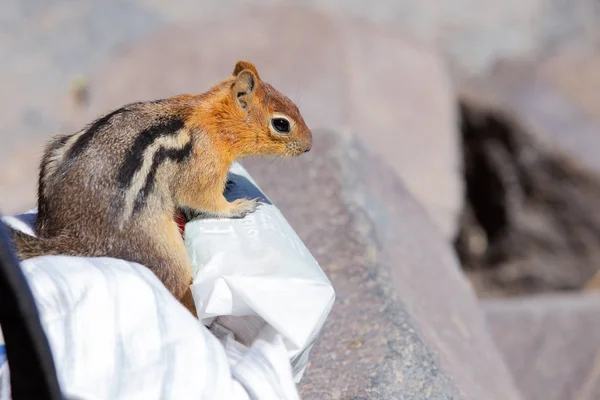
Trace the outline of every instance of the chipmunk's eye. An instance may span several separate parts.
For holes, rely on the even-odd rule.
[[[289,133],[290,131],[290,122],[286,119],[284,118],[279,117],[271,119],[271,124],[275,131],[279,133]]]

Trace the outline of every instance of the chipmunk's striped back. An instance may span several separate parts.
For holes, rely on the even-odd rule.
[[[171,109],[165,110],[166,100],[152,102],[131,104],[102,116],[84,129],[71,135],[57,137],[48,147],[42,165],[39,184],[40,212],[42,217],[49,207],[66,206],[57,192],[78,188],[74,195],[86,197],[89,212],[98,207],[107,207],[104,211],[120,228],[148,206],[153,195],[170,196],[156,182],[162,169],[168,168],[168,164],[179,164],[189,159],[192,153],[192,136],[185,126],[184,112],[173,114]],[[53,204],[55,199],[61,204]]]

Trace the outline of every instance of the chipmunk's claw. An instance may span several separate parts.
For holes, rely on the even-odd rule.
[[[243,218],[248,214],[252,213],[256,211],[260,204],[259,199],[250,199],[244,198],[242,199],[238,199],[232,202],[232,207],[230,213],[229,218]]]

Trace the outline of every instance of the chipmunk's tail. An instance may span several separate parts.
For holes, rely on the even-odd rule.
[[[59,246],[56,246],[55,240],[35,237],[9,227],[9,232],[17,257],[22,261],[30,258],[47,255],[57,255],[62,253],[59,250]]]

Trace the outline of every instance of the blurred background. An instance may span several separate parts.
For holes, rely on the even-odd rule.
[[[386,0],[261,1],[137,0],[0,0],[0,212],[9,215],[34,207],[38,165],[44,145],[53,132],[74,132],[97,116],[132,101],[147,100],[183,93],[200,93],[230,74],[237,59],[253,61],[262,77],[297,103],[312,131],[348,132],[393,172],[422,207],[455,257],[474,291],[492,335],[524,399],[600,399],[600,303],[594,295],[600,285],[600,205],[600,3],[593,0]],[[285,214],[293,222],[302,213],[292,206]],[[256,173],[270,167],[257,161]]]

